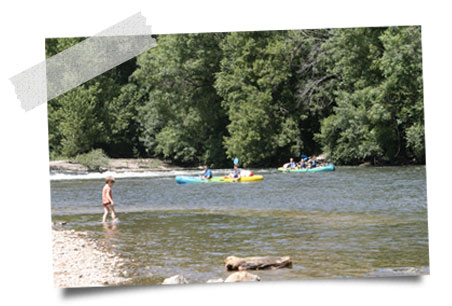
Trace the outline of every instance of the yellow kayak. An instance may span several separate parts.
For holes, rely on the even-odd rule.
[[[225,177],[216,176],[211,179],[205,180],[201,180],[200,177],[178,176],[176,176],[176,182],[180,184],[189,183],[222,183],[243,182],[250,182],[261,181],[263,180],[263,176],[259,175],[253,175],[255,176],[246,177],[242,177],[238,180],[236,179]]]
[[[239,180],[230,178],[224,178],[223,181],[226,182],[248,182],[261,181],[263,180],[263,176],[259,175],[254,175],[256,176],[246,177],[241,177]]]

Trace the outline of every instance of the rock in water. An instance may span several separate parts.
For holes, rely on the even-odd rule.
[[[240,271],[242,272],[235,272],[233,273],[224,281],[225,283],[230,282],[245,282],[256,281],[260,281],[261,279],[258,275],[252,274],[248,272],[244,271]]]
[[[188,281],[181,275],[176,275],[165,279],[162,284],[188,284]]]
[[[292,262],[289,256],[279,257],[262,257],[258,256],[252,257],[247,257],[243,258],[234,256],[230,256],[226,258],[225,263],[227,270],[232,271],[252,270],[273,269],[288,267],[288,268],[292,266]]]

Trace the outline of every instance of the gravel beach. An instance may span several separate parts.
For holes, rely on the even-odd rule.
[[[106,168],[102,168],[101,172],[106,171],[110,171],[119,173],[124,172],[138,172],[161,171],[188,170],[199,170],[203,167],[180,167],[161,160],[150,158],[132,158],[128,159],[120,158],[110,158]],[[88,171],[87,167],[70,160],[55,160],[49,162],[49,171],[58,171],[81,172],[83,173]]]
[[[70,230],[57,230],[53,229],[53,255],[54,285],[58,288],[89,287],[112,286],[126,283],[129,279],[122,273],[120,268],[123,264],[123,260],[116,254],[103,251],[96,241],[91,239],[87,233]]]

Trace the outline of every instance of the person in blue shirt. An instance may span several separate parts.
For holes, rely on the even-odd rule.
[[[317,160],[316,156],[314,156],[308,160],[307,165],[308,163],[308,168],[314,168],[319,164]]]
[[[213,175],[212,172],[206,164],[204,167],[204,171],[201,176],[202,181],[203,180],[207,179],[211,179]]]
[[[304,158],[303,158],[300,160],[299,167],[303,169],[306,168],[306,163]]]
[[[296,163],[295,163],[293,158],[290,158],[290,162],[283,165],[283,168],[292,168],[290,169],[296,168]]]

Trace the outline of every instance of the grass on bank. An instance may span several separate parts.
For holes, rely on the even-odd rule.
[[[72,161],[82,165],[88,168],[88,170],[93,171],[99,171],[107,169],[109,165],[110,160],[106,154],[104,153],[102,149],[95,149],[87,153],[77,155]]]

